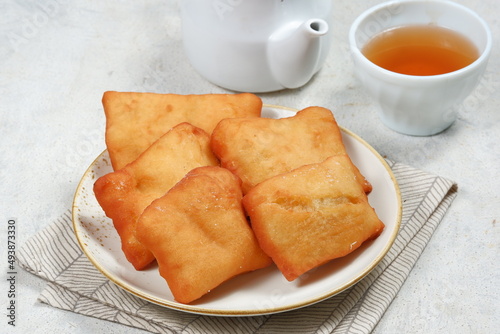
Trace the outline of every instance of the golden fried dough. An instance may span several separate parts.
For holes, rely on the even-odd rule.
[[[144,211],[137,224],[137,239],[153,252],[159,265],[160,275],[166,280],[175,299],[182,303],[191,303],[233,276],[268,266],[273,262],[260,248],[246,219],[241,202],[242,196],[239,179],[228,170],[218,167],[200,167],[191,171],[164,196],[154,201]]]
[[[293,117],[278,119],[256,118],[241,118],[225,119],[220,122],[214,130],[211,137],[211,146],[214,153],[221,160],[221,166],[227,168],[241,178],[244,195],[257,184],[276,175],[286,172],[306,164],[318,163],[333,155],[346,154],[346,150],[343,143],[340,130],[331,111],[320,107],[310,107],[300,111]],[[371,185],[359,172],[354,166],[357,178],[367,193],[371,190]]]
[[[94,192],[99,203],[108,217],[112,219],[115,227],[121,239],[123,252],[128,260],[138,270],[143,269],[154,260],[154,255],[135,238],[135,229],[137,220],[144,210],[153,200],[162,196],[191,170],[196,167],[210,165],[218,165],[218,161],[211,151],[209,145],[209,135],[204,131],[188,123],[181,123],[173,128],[155,142],[134,161],[122,169],[102,176],[94,183]]]
[[[221,94],[187,95],[106,91],[103,96],[102,101],[106,118],[106,129],[105,138],[113,169],[118,170],[133,161],[157,139],[177,124],[187,122],[204,130],[209,134],[221,119],[233,117],[259,117],[261,113],[262,103],[261,99],[255,95],[247,93],[239,94]]]
[[[349,159],[346,155],[330,157],[322,163],[306,165],[289,172],[264,181],[249,191],[242,200],[244,206],[250,218],[252,227],[261,247],[274,261],[287,280],[292,281],[304,273],[333,259],[345,256],[359,247],[364,241],[375,238],[382,232],[384,225],[377,216],[373,208],[369,205],[367,197],[361,185],[357,181]]]

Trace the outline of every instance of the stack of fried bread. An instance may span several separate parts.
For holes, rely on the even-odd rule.
[[[309,107],[288,118],[272,119],[261,117],[262,100],[253,94],[223,94],[189,95],[105,92],[103,102],[106,118],[106,143],[114,171],[99,178],[94,185],[95,194],[106,215],[111,218],[120,238],[125,256],[137,270],[145,269],[156,260],[160,274],[166,281],[175,299],[182,303],[191,303],[234,276],[269,266],[274,262],[287,280],[294,280],[304,273],[333,259],[349,254],[366,241],[377,237],[385,227],[368,202],[367,195],[373,188],[352,162],[345,149],[340,130],[331,111],[320,107]]]

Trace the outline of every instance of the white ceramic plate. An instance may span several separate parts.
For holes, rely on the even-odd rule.
[[[401,201],[399,189],[392,173],[385,161],[373,148],[352,132],[342,129],[344,143],[351,158],[365,176],[373,184],[373,190],[369,196],[370,203],[386,226],[382,234],[375,240],[367,243],[346,257],[332,261],[306,274],[292,282],[288,282],[274,266],[238,276],[226,282],[194,303],[187,305],[176,302],[163,278],[159,274],[156,265],[146,271],[136,271],[123,255],[119,238],[110,220],[104,214],[93,193],[93,185],[97,178],[112,171],[107,150],[98,156],[85,173],[76,191],[73,206],[73,223],[77,239],[89,260],[110,280],[127,291],[141,298],[163,306],[188,312],[211,315],[230,316],[244,316],[268,314],[286,311],[310,305],[330,297],[355,284],[370,272],[381,260],[391,247],[399,230],[401,215]],[[263,117],[274,118],[289,117],[295,115],[295,110],[282,107],[265,105],[263,109]]]

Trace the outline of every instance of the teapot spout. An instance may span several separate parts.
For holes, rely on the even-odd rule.
[[[279,29],[270,36],[267,47],[267,58],[270,69],[274,79],[280,83],[283,87],[292,89],[300,87],[307,83],[322,65],[321,54],[321,49],[324,45],[322,36],[328,34],[329,28],[328,23],[322,19],[310,19],[303,22],[293,22]]]

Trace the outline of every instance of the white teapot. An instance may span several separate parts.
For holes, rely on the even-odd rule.
[[[234,91],[251,92],[269,92],[289,88],[298,88],[307,83],[323,64],[330,48],[331,41],[329,30],[331,23],[332,0],[181,0],[183,41],[187,57],[195,69],[205,78],[215,84]]]

